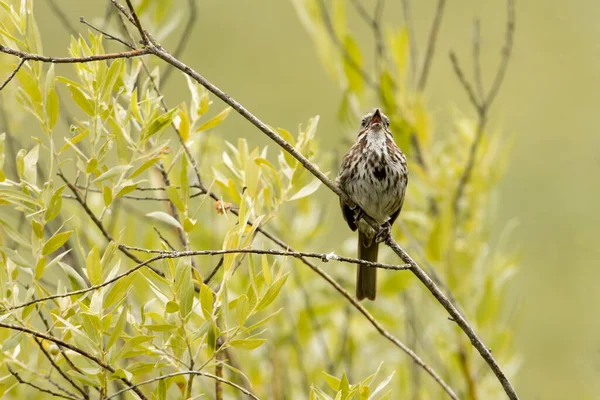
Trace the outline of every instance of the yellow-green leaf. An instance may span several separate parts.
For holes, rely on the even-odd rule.
[[[223,122],[231,111],[231,110],[230,106],[222,111],[214,117],[200,126],[200,127],[196,129],[196,132],[205,131],[213,128],[217,126]]]
[[[50,238],[44,245],[42,251],[42,255],[47,255],[52,253],[60,248],[69,238],[73,231],[68,231],[66,232],[57,233]]]
[[[100,267],[100,259],[99,252],[96,246],[94,246],[88,255],[86,262],[86,269],[88,277],[93,286],[102,283],[102,271]]]

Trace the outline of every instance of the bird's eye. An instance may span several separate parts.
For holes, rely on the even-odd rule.
[[[367,123],[368,119],[367,117],[363,117],[361,121],[361,127],[365,127]]]
[[[384,116],[384,119],[386,126],[389,126],[390,122],[388,117],[386,116]]]

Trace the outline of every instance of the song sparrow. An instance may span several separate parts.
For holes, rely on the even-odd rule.
[[[361,210],[381,225],[383,229],[389,229],[398,216],[402,207],[408,180],[408,173],[405,156],[394,141],[389,126],[389,120],[378,108],[364,117],[355,143],[344,157],[336,182],[340,187]],[[379,240],[378,233],[362,218],[358,209],[341,201],[341,206],[344,218],[353,231],[358,230],[358,257],[364,260],[377,262]],[[374,301],[376,294],[376,268],[361,264],[357,271],[356,297],[360,300],[367,298]]]

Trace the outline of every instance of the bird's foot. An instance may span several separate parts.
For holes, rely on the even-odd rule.
[[[363,210],[360,207],[356,206],[356,207],[354,210],[354,222],[357,223],[358,223],[359,220],[362,219],[365,214]]]
[[[379,232],[376,234],[375,239],[374,237],[376,243],[380,243],[385,241],[391,234],[391,230],[392,226],[389,222],[385,222],[380,228]]]

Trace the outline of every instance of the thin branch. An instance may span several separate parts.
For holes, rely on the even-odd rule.
[[[178,372],[161,376],[156,378],[150,379],[136,384],[133,386],[137,387],[160,381],[161,380],[166,379],[177,376],[186,375],[193,375],[207,377],[223,383],[228,385],[238,390],[252,399],[256,400],[260,400],[256,395],[244,388],[230,381],[216,376],[212,374],[199,371],[181,371],[183,372]],[[133,388],[126,388],[108,396],[105,400],[111,399],[119,395],[132,389]]]
[[[243,106],[195,71],[185,64],[171,56],[168,52],[158,48],[150,48],[153,54],[173,65],[191,77],[238,112],[242,116],[264,133],[300,162],[309,171],[348,204],[353,204],[346,194],[313,164],[292,146],[251,113]],[[489,350],[479,338],[471,326],[458,311],[421,268],[389,235],[385,241],[403,261],[411,265],[411,270],[422,282],[446,309],[469,338],[493,371],[511,399],[516,399],[517,395]],[[379,225],[364,212],[363,220],[370,224],[375,230],[379,229]],[[436,374],[437,381],[444,385],[448,393],[455,396],[451,390]],[[402,344],[402,347],[414,354],[411,350]],[[333,279],[331,284],[339,286]],[[349,300],[356,302],[350,295]]]
[[[432,62],[438,35],[442,20],[443,13],[446,0],[438,0],[435,16],[430,31],[426,53],[417,88],[420,91],[424,91],[426,86],[429,72]]]
[[[484,96],[484,92],[481,73],[481,65],[480,46],[481,42],[480,21],[479,19],[475,19],[473,26],[473,64],[475,87],[476,85],[478,98],[483,100]]]
[[[371,16],[363,5],[361,0],[351,0],[352,4],[359,15],[372,30],[375,40],[375,70],[380,72],[380,63],[381,59],[386,60],[385,47],[381,26],[381,21],[383,14],[385,0],[377,0],[375,7],[374,14],[371,18]]]
[[[197,17],[197,11],[196,0],[188,0],[188,9],[187,13],[188,17],[186,23],[179,41],[173,53],[173,54],[177,59],[182,54],[186,47],[189,41],[194,26],[198,20]],[[161,78],[161,83],[166,83],[171,74],[173,70],[172,66],[168,66],[164,74]]]
[[[170,243],[155,226],[153,228],[159,237],[172,251],[176,251],[176,250]]]
[[[141,37],[141,42],[144,46],[145,45],[149,44],[148,38],[145,31],[142,26],[138,16],[132,3],[131,0],[126,0],[126,2],[130,12],[130,14],[134,21],[134,23]]]
[[[81,57],[52,57],[29,53],[10,48],[0,44],[0,52],[12,55],[20,58],[23,60],[30,60],[37,61],[60,64],[79,63],[83,63],[114,59],[123,58],[131,58],[138,57],[150,54],[149,49],[140,49],[124,52],[111,53]]]
[[[481,356],[488,364],[500,382],[509,398],[512,400],[518,399],[516,392],[493,356],[490,349],[483,343],[475,331],[464,317],[460,314],[456,308],[430,278],[406,252],[389,236],[385,242],[401,259],[411,265],[411,270],[415,275],[432,294],[451,316],[452,320],[456,322],[470,340]]]
[[[502,58],[495,77],[490,90],[486,98],[487,107],[491,106],[496,97],[504,78],[512,50],[516,17],[515,12],[515,0],[507,0],[507,22],[505,36],[505,43],[502,52]]]
[[[12,72],[0,86],[0,90],[1,92],[16,75],[20,69],[27,60],[23,58],[22,58],[16,67]]]
[[[11,368],[8,362],[6,365],[9,372],[19,383],[24,385],[29,386],[43,393],[51,394],[53,397],[57,397],[74,400],[79,400],[83,398],[77,397],[73,395],[69,394],[63,394],[47,389],[41,387],[31,382],[25,380],[21,378],[19,374]]]
[[[78,36],[78,31],[71,24],[70,20],[55,2],[55,0],[48,0],[48,3],[52,12],[57,16],[60,21],[62,26],[66,28],[69,33],[73,36]]]
[[[457,214],[460,200],[464,192],[466,186],[471,176],[479,146],[484,133],[488,117],[488,112],[496,97],[505,76],[513,45],[513,41],[515,25],[515,9],[514,0],[507,0],[507,17],[505,37],[505,42],[502,51],[502,57],[493,82],[491,87],[487,95],[481,95],[481,100],[478,99],[471,85],[466,78],[460,66],[457,58],[454,52],[450,51],[450,57],[453,68],[461,84],[467,93],[471,103],[476,110],[478,115],[478,122],[475,134],[475,138],[470,148],[467,161],[459,180],[453,199],[453,209],[455,214]],[[480,72],[478,67],[480,60],[476,59],[474,62],[476,66],[475,73],[475,81],[477,86],[482,86]],[[474,38],[474,55],[479,56],[479,31]]]
[[[124,272],[105,282],[82,289],[65,293],[52,295],[45,297],[32,300],[26,303],[8,308],[14,310],[26,307],[35,304],[53,299],[70,297],[87,293],[109,285],[158,260],[198,256],[209,256],[229,254],[260,254],[291,257],[298,258],[312,258],[319,259],[324,262],[332,260],[355,264],[368,265],[372,267],[390,270],[407,270],[411,267],[407,265],[396,265],[377,263],[348,257],[338,256],[334,254],[329,254],[306,252],[284,251],[271,249],[267,250],[261,249],[252,249],[248,248],[244,249],[208,250],[188,251],[178,251],[168,252],[160,250],[151,250],[118,244],[119,248],[123,251],[134,250],[158,255],[145,261],[142,261],[134,256],[136,260],[139,260],[136,266]]]
[[[323,19],[324,24],[329,34],[331,39],[339,50],[350,67],[360,74],[365,83],[373,88],[377,88],[377,83],[369,76],[365,70],[360,67],[349,53],[341,39],[337,35],[325,5],[324,0],[317,0]]]
[[[417,77],[418,50],[416,35],[416,31],[414,25],[411,10],[410,0],[402,0],[403,11],[405,23],[408,31],[408,35],[410,52],[410,56],[411,68],[413,83],[416,81]]]
[[[27,333],[35,337],[49,341],[73,351],[94,362],[104,369],[114,374],[117,371],[113,367],[97,357],[77,347],[55,337],[28,328],[2,322],[0,322],[0,328],[4,328]],[[118,378],[129,387],[142,399],[146,400],[145,395],[128,379],[124,377]]]
[[[82,394],[84,399],[89,399],[88,393],[82,388],[67,374],[57,365],[53,358],[44,347],[41,340],[34,338],[34,339],[40,348],[44,355],[49,361],[51,364],[63,378],[77,390]],[[65,389],[60,389],[63,390]]]
[[[457,396],[453,391],[435,371],[421,359],[418,355],[389,332],[370,314],[366,308],[347,291],[332,277],[306,257],[300,257],[301,261],[319,275],[326,281],[351,304],[354,308],[358,310],[380,334],[408,355],[413,361],[427,372],[442,388],[451,398],[456,400]],[[293,251],[290,246],[269,232],[261,228],[257,229],[267,238],[282,248]]]
[[[82,23],[86,25],[95,31],[102,34],[105,37],[110,40],[116,41],[133,50],[136,47],[131,44],[124,41],[124,40],[96,27],[90,23],[85,20],[84,17],[80,17],[80,23]]]
[[[222,266],[224,261],[224,257],[221,257],[217,264],[209,274],[205,279],[204,277],[203,283],[206,285],[208,285]]]
[[[449,53],[449,55],[453,69],[456,75],[467,94],[471,103],[476,110],[479,115],[483,112],[482,107],[482,103],[478,98],[475,91],[472,86],[469,82],[460,66],[458,59],[455,53],[451,50]]]

